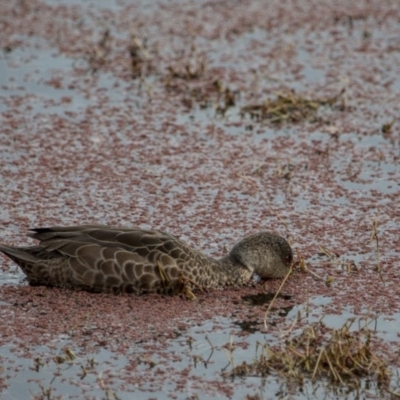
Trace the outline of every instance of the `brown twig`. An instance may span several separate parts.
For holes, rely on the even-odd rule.
[[[378,222],[376,219],[372,221],[372,233],[371,231],[370,241],[375,240],[376,245],[376,249],[377,261],[376,269],[379,274],[381,280],[384,284],[384,282],[382,274],[380,258],[380,251],[378,233],[377,228]]]
[[[268,314],[271,309],[273,304],[277,297],[280,293],[284,285],[291,274],[293,270],[291,266],[288,272],[282,282],[279,288],[275,294],[268,307],[264,315],[264,326],[266,330],[268,327],[267,322],[267,318]]]

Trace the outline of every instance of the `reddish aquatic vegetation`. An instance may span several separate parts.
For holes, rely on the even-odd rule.
[[[310,313],[341,314],[345,311],[360,316],[368,310],[393,316],[400,311],[400,288],[397,270],[400,244],[399,225],[399,127],[393,122],[398,116],[398,6],[376,0],[368,2],[281,2],[260,10],[260,2],[174,3],[150,5],[145,9],[123,0],[112,8],[91,7],[33,0],[29,2],[10,2],[2,5],[1,62],[7,72],[0,77],[1,241],[10,244],[28,244],[21,234],[31,226],[95,223],[159,228],[177,235],[197,248],[218,255],[246,234],[266,229],[290,236],[294,248],[300,250],[310,270],[322,277],[296,272],[285,285],[282,294],[293,296],[288,300],[277,298],[275,309],[305,304],[310,299]],[[216,316],[259,322],[254,328],[262,330],[265,306],[250,306],[242,302],[243,294],[276,293],[281,281],[270,281],[252,288],[200,294],[195,302],[160,296],[108,296],[26,286],[8,260],[0,260],[6,283],[0,286],[1,312],[0,344],[14,346],[20,354],[35,358],[32,346],[47,344],[56,348],[60,335],[87,352],[104,347],[121,354],[134,344],[145,347],[154,341],[160,344],[148,350],[160,353],[167,341]],[[239,107],[274,99],[277,92],[293,89],[302,98],[330,98],[344,88],[341,105],[319,110],[315,124],[305,121],[273,127],[258,121],[239,117]],[[133,71],[130,50],[133,29],[151,57]],[[206,381],[212,393],[236,393],[226,382]],[[273,311],[268,332],[278,334],[286,319]],[[371,240],[373,219],[378,222],[379,260],[375,240]],[[204,387],[204,379],[191,377],[194,392]],[[318,254],[320,244],[335,254],[336,258]],[[331,300],[319,308],[315,303],[325,297]],[[185,380],[191,368],[181,369]],[[357,268],[346,269],[351,260]],[[238,176],[246,176],[254,186]]]

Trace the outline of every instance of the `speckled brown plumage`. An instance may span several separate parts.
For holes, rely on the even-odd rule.
[[[226,257],[216,260],[193,249],[174,236],[155,230],[144,230],[136,228],[116,228],[105,226],[74,226],[70,227],[34,228],[30,236],[40,241],[39,245],[28,247],[12,247],[1,245],[0,250],[19,265],[32,285],[44,285],[87,290],[98,292],[129,292],[138,294],[149,292],[167,293],[173,291],[175,285],[182,279],[187,279],[193,285],[203,288],[214,288],[228,286],[239,286],[248,282],[254,272],[264,278],[279,278],[285,276],[292,262],[292,250],[286,240],[279,236],[268,232],[258,233],[248,237],[237,243]]]

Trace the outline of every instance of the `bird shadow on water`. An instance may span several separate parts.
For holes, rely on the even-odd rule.
[[[269,303],[274,299],[276,294],[274,293],[258,293],[258,294],[242,296],[242,300],[247,303],[251,305],[256,306],[264,305]],[[293,297],[289,295],[284,295],[278,294],[277,298],[280,298],[284,300],[289,300]]]
[[[252,306],[262,306],[270,303],[275,297],[275,293],[257,293],[259,294],[246,295],[242,296],[243,302]],[[234,325],[239,327],[243,332],[251,333],[255,333],[260,331],[260,321],[255,319],[253,320],[241,320],[233,321]],[[278,316],[286,317],[293,308],[292,306],[285,307],[273,308],[276,312]],[[278,294],[277,298],[280,298],[284,300],[289,300],[293,297],[289,295],[284,295]]]

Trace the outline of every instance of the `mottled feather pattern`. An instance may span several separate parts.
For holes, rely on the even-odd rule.
[[[188,280],[192,287],[211,288],[242,285],[248,282],[254,272],[265,278],[275,278],[284,276],[289,269],[292,259],[292,251],[286,240],[277,235],[267,232],[262,232],[246,238],[235,245],[226,257],[216,260],[193,249],[174,236],[155,230],[144,230],[136,228],[116,228],[98,225],[84,226],[37,228],[32,230],[31,236],[41,243],[36,246],[15,248],[7,246],[0,246],[0,250],[18,264],[27,276],[30,283],[34,285],[45,285],[102,292],[129,292],[138,294],[152,292],[167,293],[172,292],[177,281],[183,278]]]

